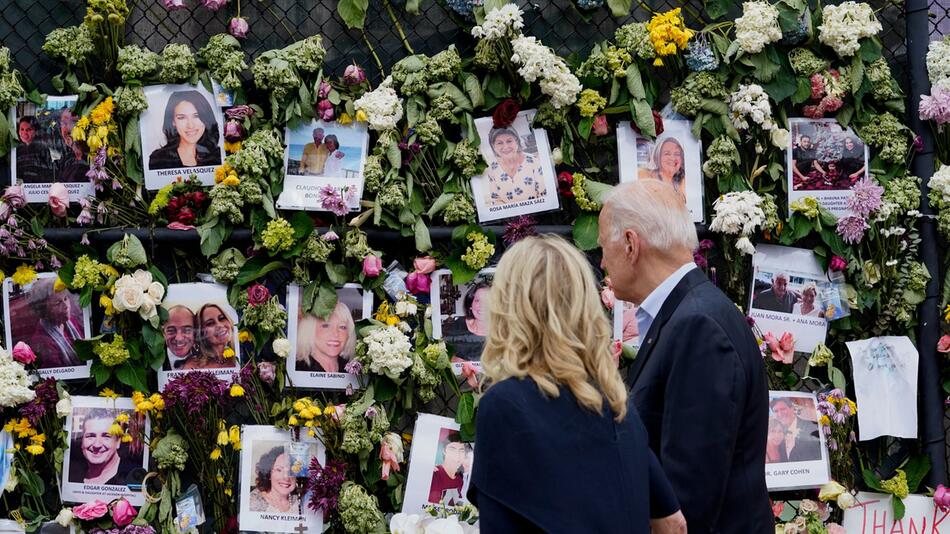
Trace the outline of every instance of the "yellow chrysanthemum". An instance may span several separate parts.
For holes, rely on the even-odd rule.
[[[121,442],[124,443],[130,443],[132,440],[132,436],[128,434],[124,434],[121,439]]]
[[[244,388],[238,384],[233,384],[230,389],[230,397],[243,397],[245,393]]]
[[[230,347],[228,347],[223,350],[222,356],[227,359],[233,358],[235,355],[235,350]]]
[[[31,442],[32,443],[37,444],[41,444],[45,443],[46,438],[45,434],[39,434],[32,436],[29,438]]]
[[[240,343],[247,343],[251,338],[251,333],[246,330],[242,330],[238,332],[240,333],[238,338]]]
[[[105,388],[99,392],[99,396],[101,397],[114,399],[119,397],[120,395],[109,388]]]
[[[121,413],[116,417],[116,421],[120,423],[126,423],[130,420],[128,414],[124,413]]]
[[[14,283],[20,286],[24,286],[34,281],[37,277],[36,271],[30,266],[24,264],[19,266],[18,266],[12,277]]]
[[[215,447],[210,454],[210,459],[216,461],[222,456],[222,451],[219,447]]]
[[[36,444],[26,446],[26,451],[34,456],[42,454],[45,450],[43,446]]]
[[[90,113],[90,117],[93,123],[93,124],[100,125],[107,123],[111,118],[114,108],[112,97],[108,97],[95,107]]]

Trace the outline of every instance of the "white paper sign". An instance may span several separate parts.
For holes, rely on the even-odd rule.
[[[883,435],[906,438],[917,438],[917,409],[918,351],[907,336],[889,336],[846,342],[851,355],[858,413],[859,440],[864,441],[873,439]]]
[[[857,496],[858,504],[844,511],[843,526],[848,534],[950,534],[950,513],[937,509],[932,498],[919,495],[910,495],[903,499],[905,513],[902,519],[895,521],[891,495],[865,492],[859,492]]]

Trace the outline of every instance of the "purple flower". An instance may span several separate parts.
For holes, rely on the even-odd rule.
[[[847,244],[856,244],[862,240],[866,231],[869,227],[866,221],[863,217],[856,215],[848,215],[839,219],[837,223],[837,232]]]
[[[913,147],[914,151],[918,153],[922,152],[924,148],[923,141],[922,137],[919,135],[915,135],[913,143]]]
[[[49,411],[55,411],[55,407],[59,399],[58,393],[56,387],[56,380],[52,378],[48,378],[41,382],[34,387],[35,395],[33,400],[23,405],[19,409],[20,416],[28,419],[31,425],[37,425],[42,417]]]
[[[704,239],[699,242],[698,250],[703,251],[711,250],[714,246],[714,242],[709,239]]]
[[[225,115],[228,119],[242,121],[246,118],[254,115],[254,109],[247,105],[236,105],[225,111]]]
[[[81,244],[86,245],[88,246],[90,243],[88,235],[88,233],[83,233],[80,240]]]
[[[376,407],[372,405],[368,407],[364,413],[364,417],[368,419],[374,418],[378,415],[378,411]]]
[[[750,316],[746,315],[745,319],[747,323],[750,328],[755,326],[756,323],[754,318]]]
[[[163,0],[164,7],[168,10],[171,11],[187,8],[183,0]]]
[[[210,407],[219,407],[226,412],[231,400],[229,393],[230,387],[228,383],[218,379],[215,375],[207,372],[196,371],[184,374],[168,382],[162,395],[168,410],[177,409],[182,411],[185,419],[196,433],[201,433],[205,432],[209,423],[207,416]]]
[[[344,367],[344,372],[352,374],[361,374],[363,365],[358,361],[354,359],[347,362]]]
[[[216,11],[222,7],[227,4],[228,0],[202,0],[202,4],[208,9],[212,11]]]
[[[344,71],[343,78],[345,84],[352,85],[356,85],[362,83],[366,80],[366,75],[362,68],[354,64],[350,64]]]
[[[882,196],[884,192],[884,188],[868,178],[863,178],[852,186],[852,194],[848,199],[847,204],[847,208],[864,218],[880,208]]]
[[[346,480],[346,463],[337,459],[330,459],[325,467],[321,465],[315,456],[311,461],[305,494],[310,492],[309,508],[315,511],[323,511],[323,520],[327,523],[337,512],[339,495],[343,484]]]
[[[326,185],[318,191],[321,196],[321,204],[322,208],[331,212],[338,216],[344,216],[349,210],[343,197],[342,193],[338,193],[336,189],[331,185]]]
[[[242,39],[245,38],[249,30],[249,25],[246,19],[239,17],[233,17],[229,23],[229,33],[236,38]]]
[[[950,90],[939,86],[932,87],[931,95],[924,95],[920,97],[919,112],[919,118],[922,120],[934,120],[939,126],[950,122]]]
[[[538,235],[535,226],[537,223],[535,219],[529,216],[521,216],[507,224],[503,234],[503,240],[505,244],[509,246],[518,241],[527,237]]]
[[[6,188],[2,196],[2,200],[9,204],[13,210],[20,209],[26,205],[25,193],[22,187],[17,185],[11,185]]]
[[[320,237],[325,241],[330,242],[338,240],[339,238],[338,234],[331,230],[329,230]]]
[[[326,99],[328,96],[332,88],[327,82],[321,81],[318,88],[318,97],[321,99]]]
[[[273,385],[276,375],[276,366],[271,362],[261,362],[257,364],[258,375],[262,381],[269,385]]]
[[[225,123],[224,130],[224,134],[225,140],[232,143],[242,141],[245,137],[246,131],[242,123],[237,120],[229,120]]]
[[[847,260],[840,256],[834,255],[830,261],[829,268],[833,271],[838,272],[842,272],[847,268],[848,264]]]
[[[334,117],[334,111],[333,104],[328,100],[323,99],[317,105],[317,114],[320,120],[327,121],[332,121]]]

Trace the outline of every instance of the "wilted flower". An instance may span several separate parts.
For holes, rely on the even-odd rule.
[[[366,80],[366,75],[362,68],[354,64],[351,64],[344,69],[343,79],[346,84],[351,85],[356,85],[362,83]]]
[[[245,38],[249,29],[249,25],[246,19],[239,17],[235,17],[230,20],[229,27],[229,33],[236,38]]]

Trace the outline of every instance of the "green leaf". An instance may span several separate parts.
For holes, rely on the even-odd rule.
[[[771,82],[764,83],[762,87],[766,92],[774,101],[781,102],[797,93],[798,87],[797,79],[790,71],[786,72],[784,68]]]
[[[643,135],[649,138],[655,138],[656,134],[654,121],[651,106],[644,100],[635,99],[631,101],[631,109],[634,120]]]
[[[636,63],[632,63],[627,69],[626,74],[626,80],[627,88],[630,94],[634,99],[645,100],[646,96],[640,73]]]
[[[400,168],[402,164],[402,155],[397,143],[393,141],[389,146],[386,153],[386,156],[391,166],[396,169]]]
[[[846,389],[847,381],[845,375],[841,370],[829,364],[828,372],[829,376],[829,379],[834,386],[842,390]]]
[[[406,100],[406,115],[408,126],[411,127],[419,123],[423,118],[425,105],[421,96],[415,95]]]
[[[473,107],[472,102],[460,88],[451,82],[438,82],[430,86],[428,90],[428,95],[431,100],[443,95],[449,98],[457,108],[467,111],[473,111]]]
[[[898,496],[892,495],[892,502],[894,515],[894,519],[898,521],[902,519],[905,514],[906,508],[903,502]]]
[[[348,270],[346,264],[337,264],[330,261],[325,262],[325,270],[329,279],[333,284],[342,285],[350,281]]]
[[[573,237],[575,245],[584,252],[598,248],[599,222],[597,213],[583,212],[578,215],[573,225]]]
[[[594,202],[603,205],[606,196],[615,186],[588,179],[584,181],[584,188],[587,193],[589,198]]]
[[[866,485],[870,488],[880,492],[884,492],[884,489],[881,487],[880,482],[872,470],[866,468],[862,470],[863,479]]]
[[[705,3],[705,10],[710,20],[715,20],[726,15],[733,4],[732,0],[707,0]],[[715,32],[709,32],[714,36],[719,35]]]
[[[612,15],[617,18],[622,18],[629,15],[632,5],[632,0],[607,0],[607,4],[610,9]]]
[[[580,120],[577,127],[579,136],[583,139],[588,139],[591,131],[593,121],[593,117],[585,117]]]
[[[458,257],[453,255],[445,259],[445,266],[449,268],[452,272],[453,283],[458,285],[463,284],[473,279],[477,275],[477,271],[473,270]]]
[[[210,256],[216,253],[224,243],[228,232],[225,223],[219,222],[219,218],[216,216],[196,228],[200,238],[200,248],[203,255]]]
[[[308,216],[306,212],[298,211],[291,218],[290,222],[293,229],[293,238],[296,240],[300,240],[309,236],[313,232],[314,226],[312,219]]]
[[[880,41],[876,36],[875,38],[863,39],[861,42],[859,53],[862,60],[867,63],[872,63],[881,57],[883,48]]]
[[[145,249],[140,240],[134,234],[124,234],[123,239],[110,246],[106,255],[109,261],[113,263],[118,263],[128,268],[134,267],[146,264],[148,259]]]
[[[240,285],[244,285],[250,282],[258,279],[273,271],[283,267],[283,263],[279,261],[271,261],[265,264],[266,257],[255,257],[245,263],[235,280],[235,284]]]
[[[483,106],[485,101],[484,96],[478,77],[468,72],[463,72],[461,75],[463,87],[473,107],[477,109]]]
[[[467,392],[460,396],[455,419],[457,423],[462,424],[468,423],[474,420],[474,396],[471,392]]]
[[[854,56],[852,59],[852,67],[850,72],[851,80],[851,92],[857,94],[860,90],[862,84],[864,80],[864,64],[858,56]]]
[[[421,252],[425,252],[431,249],[432,245],[430,235],[427,227],[421,216],[417,216],[414,225],[415,243],[417,251]]]
[[[906,474],[909,491],[912,493],[917,493],[919,484],[931,468],[930,458],[924,454],[920,455],[912,456],[906,463],[903,468]]]
[[[339,0],[337,8],[338,12],[349,29],[363,29],[369,0]]]
[[[331,286],[325,284],[320,286],[317,292],[315,303],[313,310],[314,315],[323,318],[327,317],[332,313],[336,306],[338,298],[336,290]]]
[[[148,391],[145,368],[140,366],[134,366],[128,361],[127,361],[116,369],[116,376],[119,381],[139,391]]]
[[[447,193],[443,192],[432,204],[430,208],[427,213],[427,216],[431,218],[438,213],[447,207],[451,202],[456,195],[453,193]]]
[[[792,97],[792,104],[800,104],[806,102],[810,98],[811,92],[811,88],[809,80],[803,77],[804,78],[796,78],[796,90]]]
[[[753,68],[753,75],[759,82],[766,83],[771,82],[781,68],[777,55],[773,49],[767,49],[757,53],[743,56],[738,62]],[[769,56],[774,55],[774,57]]]

